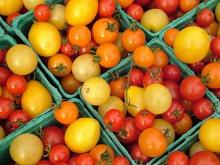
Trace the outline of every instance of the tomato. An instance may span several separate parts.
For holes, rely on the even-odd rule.
[[[136,68],[132,68],[129,74],[129,81],[130,85],[133,85],[141,87],[142,85],[143,80],[144,76],[144,74],[141,69]]]
[[[112,17],[114,13],[116,8],[116,4],[114,0],[99,0],[98,5],[98,13],[100,17]]]
[[[13,20],[21,14],[19,13],[15,12],[17,13],[13,13],[8,16],[6,20],[7,24],[12,25]]]
[[[84,25],[77,25],[72,27],[71,27],[68,32],[68,36],[69,42],[73,45],[80,46],[78,47],[86,46],[91,40],[91,33],[88,27]]]
[[[192,120],[190,116],[186,113],[185,113],[182,119],[173,125],[174,127],[174,129],[177,135],[181,135],[185,133],[192,128]]]
[[[1,125],[0,127],[0,140],[2,140],[5,136],[5,132],[3,128],[2,127]]]
[[[196,101],[204,97],[206,89],[205,85],[203,84],[201,79],[199,77],[195,76],[189,76],[185,78],[184,78],[181,83],[180,86],[180,92],[183,98],[184,98],[190,101]]]
[[[6,87],[2,87],[1,96],[1,97],[9,99],[12,101],[13,101],[17,104],[18,103],[19,105],[20,101],[20,97],[22,96],[17,97],[19,96],[15,96],[10,93],[7,89]]]
[[[213,36],[217,36],[218,28],[218,23],[215,21],[213,21],[209,26],[205,28],[205,29],[209,35]]]
[[[139,112],[136,116],[134,121],[135,123],[135,125],[138,129],[143,131],[144,129],[152,127],[155,119],[155,115],[154,115],[151,113],[145,110],[143,110]]]
[[[48,146],[49,146],[53,147],[54,145],[63,144],[64,144],[64,131],[60,128],[56,126],[50,125],[51,126],[44,127],[43,130],[43,134],[42,141],[45,147]]]
[[[49,57],[55,54],[59,51],[61,44],[61,37],[59,32],[57,28],[53,25],[49,23],[45,22],[35,22],[31,27],[31,28],[28,35],[28,39],[30,42],[35,51],[41,56],[45,57]],[[47,46],[50,45],[49,47]]]
[[[179,30],[175,28],[171,28],[169,29],[164,33],[164,37],[163,38],[166,44],[170,45],[168,46],[173,46],[174,41],[179,32]]]
[[[72,72],[74,76],[77,80],[81,82],[85,82],[87,80],[92,77],[99,76],[101,72],[101,70],[99,64],[94,62],[94,56],[90,54],[85,54],[81,55],[75,59],[72,65]]]
[[[69,159],[71,160],[68,161],[68,165],[77,165],[77,158],[79,158],[75,156]]]
[[[213,152],[207,151],[201,151],[196,153],[191,157],[191,158],[189,163],[193,165],[219,165],[220,163],[219,159],[218,158]]]
[[[169,80],[177,82],[179,82],[181,78],[181,72],[180,68],[176,65],[172,64],[170,64],[168,65],[163,68],[164,78],[165,80]]]
[[[66,162],[68,161],[70,156],[70,152],[66,146],[64,145],[59,144],[57,145],[56,145],[52,147],[50,152],[49,154],[49,158],[50,162],[54,164],[55,163],[62,162]]]
[[[183,152],[179,151],[175,151],[171,153],[171,155],[170,153],[167,161],[167,165],[178,165],[176,164],[181,165],[188,165],[189,163],[189,159],[187,155]]]
[[[101,66],[105,68],[111,68],[115,66],[120,62],[121,56],[119,48],[114,44],[112,43],[104,43],[102,44],[97,48],[96,53],[97,56],[95,56],[95,61],[98,61]]]
[[[60,48],[60,52],[63,54],[67,55],[68,56],[72,56],[74,53],[74,49],[72,45],[68,42],[64,43],[63,42]]]
[[[139,28],[135,27],[133,27],[126,29],[122,34],[121,41],[123,48],[127,51],[132,52],[138,47],[145,44],[146,39],[145,36],[144,32]]]
[[[23,5],[23,4],[22,0],[19,0],[15,2],[6,0],[2,0],[0,3],[0,15],[5,16],[7,16],[13,13],[18,12],[20,11]]]
[[[145,73],[145,75],[143,79],[143,86],[146,87],[150,85],[150,84],[157,83],[162,83],[163,81],[164,74],[162,68],[155,66],[153,66],[149,68],[148,69]]]
[[[134,52],[132,58],[135,64],[140,67],[145,68],[145,69],[152,66],[153,65],[155,61],[155,57],[153,53],[149,47],[147,46],[140,46],[138,47],[134,50]]]
[[[147,156],[152,157],[156,157],[160,156],[166,151],[167,147],[167,142],[164,136],[160,131],[159,129],[155,128],[147,128],[141,133],[138,139],[138,144],[140,148],[141,151]]]
[[[137,4],[132,4],[126,9],[126,13],[134,19],[138,21],[140,21],[142,16],[144,13],[144,11],[141,5]]]
[[[174,46],[174,52],[176,56],[179,60],[188,64],[190,64],[201,61],[203,59],[206,57],[209,51],[210,45],[210,40],[209,36],[205,30],[199,27],[195,26],[191,26],[186,28],[185,28],[179,32],[174,41],[173,48]],[[195,43],[197,44],[192,44],[189,48],[188,44],[190,43]]]
[[[218,140],[216,140],[220,137],[218,124],[220,123],[220,119],[216,118],[218,119],[209,119],[200,127],[199,134],[199,138],[201,143],[203,147],[210,151],[215,152],[219,152],[219,148],[220,144]]]
[[[0,119],[7,119],[15,109],[15,105],[14,102],[7,98],[1,97],[0,100]]]
[[[214,89],[213,92],[216,96],[218,98],[220,98],[220,88],[216,88],[218,89]]]
[[[12,128],[12,130],[14,130],[20,127],[21,125],[26,123],[31,120],[31,118],[25,111],[21,110],[17,110],[13,111],[10,115],[8,121],[9,119],[10,125]]]
[[[116,80],[112,80],[109,84],[111,89],[111,96],[115,96],[121,99],[124,99],[124,95],[127,84],[127,79],[123,77],[120,77],[120,78]]]
[[[180,10],[181,10],[186,13],[187,12],[191,10],[198,5],[199,5],[200,1],[201,0],[180,0],[179,2],[179,6]]]
[[[167,111],[171,105],[172,101],[172,98],[170,93],[168,89],[164,86],[160,84],[156,83],[155,83],[146,87],[144,91],[144,101],[145,107],[146,109],[154,114],[161,114]]]
[[[82,96],[85,100],[86,101],[90,104],[95,105],[100,105],[104,103],[109,99],[110,95],[110,88],[108,83],[103,79],[99,77],[93,77],[89,79],[82,85],[81,92]],[[99,90],[102,89],[101,91]]]
[[[201,27],[206,27],[210,25],[214,20],[214,14],[211,9],[205,8],[204,9],[200,11],[197,15],[196,19],[196,23]]]
[[[82,84],[82,83],[77,80],[76,79],[71,72],[70,74],[62,78],[60,82],[62,86],[62,87],[66,93],[67,92],[68,94],[72,94],[75,93]]]
[[[205,151],[205,149],[201,144],[199,141],[195,143],[194,143],[191,147],[189,151],[189,156],[191,157],[196,153],[201,151]]]
[[[140,23],[148,30],[153,32],[157,32],[159,31],[167,25],[169,24],[169,20],[167,15],[163,10],[159,9],[149,9],[151,10],[147,10],[143,15],[141,19],[141,22]]]
[[[167,121],[163,119],[159,118],[158,118],[156,119],[155,120],[153,126],[153,127],[158,129],[162,132],[166,139],[168,144],[174,143],[173,142],[175,139],[175,132],[173,126]]]
[[[117,39],[119,32],[119,28],[113,19],[107,18],[100,18],[102,19],[98,19],[94,24],[92,28],[92,33],[94,41],[100,45],[104,43],[109,43],[107,42],[115,43]]]
[[[140,148],[137,143],[136,143],[132,145],[131,148],[130,152],[131,156],[135,162],[139,164],[139,163],[142,164],[146,164],[149,160],[150,162],[150,158],[148,156],[144,155],[140,149]]]
[[[10,146],[10,155],[11,157],[16,163],[21,164],[37,164],[37,163],[41,158],[43,155],[43,145],[40,139],[35,135],[29,133],[25,133],[20,135],[19,135],[15,138],[13,140]]]
[[[24,7],[29,10],[33,10],[36,6],[40,4],[44,4],[45,2],[45,0],[23,0]]]
[[[170,14],[176,11],[178,7],[179,3],[179,1],[177,0],[155,0],[156,9],[157,8],[158,8],[164,11],[168,14]]]
[[[14,76],[9,77],[6,83],[6,87],[8,91],[14,95],[19,95],[23,93],[26,89],[27,87],[27,83],[26,79],[22,76],[12,75]]]
[[[151,3],[151,0],[135,0],[135,3],[142,5],[140,6],[145,6],[149,4],[150,1]]]
[[[220,7],[220,3],[219,2],[216,6],[215,10],[215,14],[216,18],[218,21],[219,23],[220,21],[220,12],[219,11]]]
[[[7,52],[5,51],[7,50],[0,50],[0,62],[5,62],[5,57]]]
[[[134,122],[134,118],[130,117],[126,117],[125,119],[125,123],[121,129],[118,134],[119,141],[123,143],[132,143],[136,141],[137,141],[138,138],[141,132],[135,125]]]
[[[35,165],[52,165],[52,163],[48,160],[41,160]]]
[[[79,155],[76,162],[77,165],[95,165],[95,159],[88,153],[84,153],[80,155]]]
[[[11,75],[12,73],[8,70],[2,67],[0,67],[0,86],[5,86],[8,79]]]
[[[219,57],[220,57],[220,36],[215,37],[214,39],[212,39],[211,43],[211,47],[210,47],[212,52]]]
[[[95,44],[95,41],[91,40],[90,43],[85,46],[80,48],[79,53],[80,55],[87,54],[91,53],[93,50],[94,48],[95,50],[98,46],[96,42]]]
[[[67,3],[65,11],[65,18],[67,23],[71,25],[86,25],[92,22],[96,16],[98,11],[98,0],[71,0]]]
[[[163,83],[164,86],[167,87],[167,88],[169,91],[171,95],[173,100],[180,101],[182,100],[179,88],[179,86],[175,81],[165,80]]]
[[[6,61],[7,65],[11,71],[18,75],[25,75],[29,74],[34,71],[37,66],[38,63],[37,56],[33,50],[27,46],[22,44],[17,44],[9,49],[6,55]]]
[[[129,161],[124,157],[122,156],[116,156],[114,160],[112,165],[130,165]]]
[[[202,71],[203,67],[205,66],[205,62],[204,61],[200,61],[193,64],[190,64],[189,66],[193,71],[197,73]]]
[[[157,49],[153,51],[155,58],[155,63],[154,64],[155,66],[163,68],[164,67],[168,64],[169,60],[167,55],[164,51],[160,49]]]
[[[134,0],[117,0],[117,1],[120,5],[122,8],[126,8],[132,4]]]
[[[197,118],[201,120],[205,119],[206,118],[212,114],[213,114],[214,111],[213,108],[212,102],[208,99],[202,98],[204,99],[197,100],[199,101],[194,102],[192,107],[193,109],[193,113],[195,116]]]
[[[91,156],[95,159],[96,163],[101,165],[105,165],[110,163],[110,165],[113,161],[115,156],[115,154],[112,148],[109,146],[105,144],[99,144],[97,145],[93,148],[91,149],[89,153],[90,153]]]
[[[69,149],[73,152],[78,153],[82,153],[87,152],[93,148],[97,143],[99,141],[100,135],[100,126],[97,120],[96,120],[92,118],[80,118],[75,121],[70,125],[68,127],[65,133],[65,143]]]
[[[24,93],[23,94],[21,100],[22,109],[29,114],[32,118],[37,116],[41,113],[45,111],[52,106],[52,99],[51,95],[47,89],[42,84],[35,80],[32,80],[28,82],[28,86]]]
[[[47,22],[49,20],[50,16],[50,10],[48,6],[44,4],[41,4],[37,5],[34,9],[34,16],[37,21],[42,22]]]

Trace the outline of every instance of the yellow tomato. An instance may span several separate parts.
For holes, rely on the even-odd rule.
[[[44,4],[46,0],[23,0],[24,5],[26,9],[31,10],[33,10],[36,6],[40,4]]]
[[[145,108],[154,114],[161,114],[167,111],[171,105],[172,101],[172,98],[170,93],[168,89],[164,86],[158,83],[154,83],[146,87],[144,91],[144,98]]]
[[[60,4],[55,4],[57,5],[54,5],[50,12],[50,18],[48,22],[49,22],[54,25],[57,29],[62,30],[64,30],[66,28],[65,17],[65,6]]]
[[[85,100],[87,102],[92,105],[100,105],[104,103],[109,100],[110,94],[110,87],[108,83],[103,79],[99,77],[94,77],[90,78],[86,81],[85,82],[82,86],[81,91],[82,96]]]
[[[97,14],[98,10],[98,0],[70,0],[67,5],[66,7],[65,14],[65,18],[67,23],[71,25],[87,25],[93,21]]]
[[[218,27],[217,36],[220,36],[220,24],[219,22]]]
[[[190,147],[189,154],[190,157],[196,153],[201,151],[205,151],[205,149],[201,144],[199,141],[195,143]]]
[[[220,152],[220,126],[219,128],[220,123],[220,119],[216,118],[211,118],[213,119],[208,119],[201,127],[199,131],[199,138],[201,143],[204,148],[210,151],[215,152]]]
[[[215,10],[215,14],[216,18],[220,24],[220,2],[219,2],[216,7]]]
[[[174,45],[173,46],[175,54],[176,55],[178,59],[185,63],[190,64],[195,63],[200,61],[206,57],[209,51],[210,45],[210,38],[207,32],[203,29],[199,27],[194,26],[190,26],[190,27],[185,28],[179,32],[174,41]]]
[[[22,0],[14,0],[16,1],[12,0],[0,0],[0,15],[7,16],[13,13],[18,12],[20,11],[23,5]]]
[[[5,137],[5,133],[3,128],[2,127],[1,125],[0,127],[0,140],[1,140]]]
[[[29,32],[28,37],[29,40],[31,44],[34,49],[40,56],[47,57],[51,56],[55,54],[59,51],[61,44],[61,37],[59,32],[57,28],[53,25],[49,23],[45,22],[35,22],[32,26]]]
[[[80,118],[75,121],[69,126],[68,127],[65,133],[65,143],[72,152],[77,153],[82,153],[87,152],[93,148],[97,143],[99,141],[100,135],[100,126],[97,120],[96,120],[92,118]]]
[[[124,110],[124,105],[123,101],[119,98],[115,96],[110,96],[108,100],[108,101],[103,104],[102,104],[98,107],[98,111],[101,116],[104,117],[107,112],[112,109],[117,109],[121,111],[125,114],[126,114],[126,110]]]
[[[9,49],[6,55],[6,61],[7,65],[10,69],[12,71],[16,74],[21,75],[25,75],[29,74],[34,71],[37,66],[38,62],[38,61],[37,57],[35,53],[32,49],[25,45],[19,44],[14,46]]]
[[[135,117],[139,111],[146,109],[144,107],[144,88],[139,87],[135,86],[130,86],[125,92],[125,103],[127,111],[133,116]]]
[[[21,100],[22,109],[28,113],[33,118],[37,116],[52,106],[52,98],[48,90],[39,82],[35,80],[33,80],[28,82],[28,86],[24,93],[23,94]]]

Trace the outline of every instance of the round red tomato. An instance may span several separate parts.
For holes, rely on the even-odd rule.
[[[180,151],[176,151],[172,152],[169,156],[167,161],[167,165],[189,165],[189,160],[188,156],[184,153]]]
[[[157,8],[158,8],[164,11],[168,14],[170,14],[176,11],[178,7],[179,3],[179,0],[155,0],[156,9]]]
[[[164,75],[164,79],[166,80],[170,80],[174,81],[179,82],[181,78],[181,71],[179,67],[176,65],[170,64],[166,66],[163,68]]]
[[[205,85],[204,85],[199,77],[195,76],[189,76],[185,78],[184,78],[181,83],[180,86],[180,92],[182,96],[182,97],[190,101],[195,101],[201,99],[205,94],[206,89]]]
[[[95,165],[95,163],[96,163],[94,158],[88,153],[84,153],[80,155],[79,155],[77,159],[77,163],[75,164],[80,165]]]
[[[126,9],[126,13],[134,19],[138,21],[140,21],[142,16],[143,16],[144,12],[144,11],[141,5],[137,4],[133,4],[131,5]]]
[[[112,17],[115,11],[116,5],[114,0],[99,0],[98,5],[98,13],[100,17]]]
[[[34,10],[34,16],[37,21],[43,22],[47,22],[49,20],[50,16],[50,10],[48,6],[44,4],[40,4],[36,6]]]
[[[208,27],[214,20],[214,13],[212,12],[213,11],[207,8],[204,9],[198,13],[197,17],[196,18],[196,23],[201,27]]]
[[[5,86],[8,78],[10,77],[12,73],[8,70],[2,67],[0,67],[0,86]]]
[[[77,165],[77,161],[78,157],[75,156],[71,158],[70,159],[68,162],[68,165]]]
[[[189,66],[193,71],[197,73],[202,71],[203,67],[205,66],[205,62],[203,61],[198,62],[193,64],[190,64]]]
[[[163,83],[164,86],[167,87],[167,88],[169,91],[171,95],[173,100],[180,101],[181,101],[181,97],[178,83],[174,82],[176,81],[165,80]]]
[[[66,162],[68,161],[70,156],[70,152],[68,148],[64,145],[57,144],[59,145],[56,145],[52,147],[50,152],[49,154],[49,158],[50,162],[54,164],[55,163],[62,162]]]
[[[129,79],[130,85],[140,86],[141,87],[143,82],[144,74],[141,70],[136,68],[132,68],[132,71],[131,69]]]
[[[41,160],[35,165],[52,165],[52,163],[48,160]]]
[[[161,83],[163,82],[164,74],[162,68],[155,66],[151,66],[153,67],[148,68],[146,72],[145,73],[143,80],[143,86],[146,87],[151,84],[154,83]]]
[[[7,51],[5,50],[0,50],[0,62],[5,62],[5,58],[6,54]]]
[[[150,1],[151,3],[151,0],[135,0],[135,3],[142,5],[140,6],[145,6],[149,4]]]
[[[192,106],[193,102],[185,99],[182,99],[181,102],[184,107],[185,111],[185,112],[190,113],[192,112]]]
[[[175,132],[177,135],[181,135],[185,133],[190,129],[191,129],[192,125],[192,120],[190,116],[186,113],[184,113],[184,117],[179,121],[173,125],[174,127]]]
[[[155,119],[155,116],[151,113],[145,110],[143,110],[139,112],[136,116],[134,122],[135,122],[135,126],[140,130],[143,130],[147,128],[152,127]]]
[[[22,76],[17,75],[13,75],[9,77],[6,83],[6,87],[9,92],[14,95],[20,95],[25,91],[27,87],[27,83],[26,79]]]
[[[62,44],[60,48],[60,52],[63,54],[70,56],[71,56],[75,53],[74,50],[73,46],[67,41],[67,42]]]
[[[15,110],[15,106],[14,102],[9,99],[5,98],[0,98],[0,119],[7,119],[14,110]]]
[[[124,157],[122,156],[119,156],[115,157],[115,159],[113,161],[112,165],[130,165],[129,161]]]
[[[218,158],[213,152],[207,151],[201,151],[196,153],[191,157],[190,161],[190,165],[219,165],[220,163],[220,162]]]
[[[10,15],[9,15],[6,20],[6,22],[10,25],[11,25],[14,19],[20,15],[20,13],[14,13]]]
[[[139,163],[142,164],[146,164],[149,160],[150,162],[150,158],[142,153],[138,144],[136,143],[131,146],[131,151],[130,149],[131,156],[135,161],[136,162],[139,164]]]
[[[220,57],[220,36],[216,37],[211,41],[211,47],[210,45],[211,50],[216,56]]]

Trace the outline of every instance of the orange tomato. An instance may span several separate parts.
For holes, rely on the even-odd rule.
[[[146,69],[146,68],[151,66],[153,65],[155,61],[155,57],[153,53],[149,47],[145,46],[140,46],[135,49],[132,57],[135,64],[138,66]]]
[[[120,5],[122,8],[126,8],[132,4],[134,0],[117,0]]]
[[[174,43],[175,38],[179,32],[179,30],[175,28],[171,28],[167,30],[164,34],[164,38],[163,38],[166,44],[170,45],[168,46],[173,46],[173,41]]]
[[[153,157],[158,157],[160,156],[166,151],[167,147],[167,141],[166,139],[159,129],[155,128],[147,128],[141,133],[138,140],[138,144],[140,148],[140,149],[146,156]]]
[[[60,106],[61,107],[56,108],[54,112],[55,119],[60,123],[66,125],[68,125],[75,121],[77,119],[79,112],[78,108],[75,103],[73,103],[69,101],[63,101]]]
[[[121,57],[119,48],[114,44],[112,43],[105,43],[103,44],[98,47],[96,52],[97,56],[94,56],[98,58],[99,63],[102,67],[109,68],[116,66],[119,62]]]
[[[72,68],[72,62],[69,56],[62,54],[56,54],[52,56],[51,56],[48,61],[48,69],[56,76],[60,77],[64,77],[66,76],[71,72]]]
[[[123,77],[120,78],[116,80],[112,80],[109,84],[111,89],[111,96],[115,96],[118,97],[123,100],[124,99],[124,95],[127,85],[127,78]]]
[[[96,164],[101,165],[111,164],[112,163],[115,156],[115,154],[112,148],[109,146],[105,144],[99,144],[97,145],[93,148],[90,150],[90,155],[95,159],[96,163]]]
[[[137,28],[132,28],[130,29],[126,29],[122,34],[121,42],[124,49],[130,52],[132,52],[139,46],[144,45],[144,44],[146,40],[144,32],[140,29],[139,28],[135,29]]]
[[[169,59],[167,55],[164,51],[160,49],[157,49],[153,51],[155,58],[155,60],[154,65],[155,65],[162,68],[166,66],[167,64],[168,66],[169,60]]]
[[[84,25],[77,25],[75,26],[74,26],[69,29],[68,36],[69,40],[72,45],[76,45],[82,47],[87,45],[91,40],[91,33],[88,27]]]
[[[76,80],[76,79],[71,72],[70,74],[66,76],[61,79],[61,84],[65,92],[69,93],[67,94],[72,94],[76,92],[77,90],[82,84],[80,81]]]
[[[181,135],[185,133],[190,129],[192,128],[192,120],[190,116],[186,113],[185,113],[183,118],[179,121],[173,125],[174,129],[176,134]]]
[[[218,31],[218,27],[219,27],[217,22],[215,21],[213,21],[209,26],[205,28],[205,29],[209,35],[214,36],[216,36]]]
[[[108,18],[100,18],[102,19],[98,19],[94,24],[92,28],[92,34],[95,41],[97,43],[100,45],[104,43],[106,43],[110,42],[115,43],[117,39],[119,32],[119,28],[117,24],[114,19]]]
[[[192,9],[198,5],[199,5],[200,1],[201,0],[180,0],[179,3],[179,9],[180,7],[181,11],[186,12],[190,11]]]

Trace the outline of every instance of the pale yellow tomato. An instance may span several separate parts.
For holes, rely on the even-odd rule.
[[[215,10],[215,14],[216,18],[220,24],[220,2],[219,2],[216,7]]]
[[[0,15],[7,16],[16,12],[19,12],[21,9],[23,5],[22,0],[0,0]]]
[[[2,127],[1,125],[0,127],[0,140],[1,140],[5,137],[5,133],[3,128]]]
[[[65,6],[60,4],[55,4],[51,10],[50,13],[50,17],[48,22],[49,22],[54,25],[57,29],[62,30],[64,30],[66,28],[65,17]]]
[[[57,28],[53,25],[49,23],[45,22],[35,22],[32,26],[29,32],[28,37],[29,40],[31,44],[34,49],[40,56],[47,57],[51,56],[55,54],[59,51],[61,44],[61,36]]]
[[[205,151],[206,149],[202,146],[200,142],[199,141],[195,143],[190,147],[190,149],[189,153],[190,157],[196,153],[201,151]]]
[[[23,3],[26,9],[31,10],[33,10],[36,6],[40,4],[44,4],[46,0],[23,0]]]

